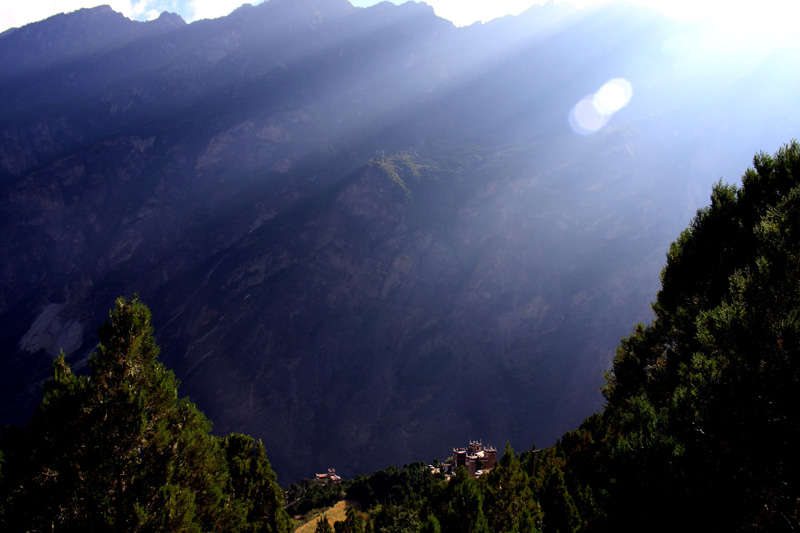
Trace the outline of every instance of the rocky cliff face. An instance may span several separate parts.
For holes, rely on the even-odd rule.
[[[712,99],[685,81],[693,74],[662,45],[678,30],[691,37],[693,29],[668,24],[650,12],[630,8],[578,13],[549,5],[486,25],[457,29],[420,3],[354,8],[344,0],[271,0],[256,7],[245,6],[228,17],[186,25],[175,15],[137,24],[103,7],[60,16],[0,36],[0,247],[0,316],[3,322],[2,421],[24,423],[59,350],[79,369],[96,345],[95,331],[116,296],[139,292],[152,309],[163,360],[182,380],[182,389],[214,420],[216,432],[243,431],[263,439],[282,482],[304,477],[330,466],[347,475],[445,454],[451,445],[471,437],[523,447],[548,443],[598,407],[601,377],[618,339],[647,315],[666,245],[685,224],[712,180],[747,165],[737,161],[714,164],[727,142],[743,154],[778,143],[754,130],[733,138],[723,135],[733,93],[719,92],[697,123],[697,106]],[[570,106],[611,78],[625,74],[640,93],[609,127],[590,137],[576,136],[566,124]],[[775,136],[800,122],[792,110],[774,119]],[[750,89],[756,78],[737,77],[738,90]]]

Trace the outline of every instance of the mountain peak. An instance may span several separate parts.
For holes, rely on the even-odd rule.
[[[179,14],[171,12],[163,11],[156,20],[157,23],[162,24],[167,24],[171,25],[175,27],[181,27],[186,26],[187,23],[185,21]]]
[[[138,24],[130,20],[107,5],[103,5],[92,8],[85,8],[69,13],[61,13],[41,21],[28,24],[12,32],[5,32],[0,39],[0,63],[3,67],[3,77],[39,69],[66,59],[74,59],[95,52],[123,39],[130,34]]]

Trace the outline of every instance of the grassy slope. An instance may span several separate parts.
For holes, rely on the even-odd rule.
[[[327,518],[331,525],[337,522],[346,520],[346,508],[349,502],[343,501],[339,501],[334,506],[324,509],[316,509],[312,511],[302,519],[301,523],[294,532],[297,533],[312,533],[315,531],[318,518],[323,515]]]

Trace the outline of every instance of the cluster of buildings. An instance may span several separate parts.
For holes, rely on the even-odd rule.
[[[337,484],[341,482],[342,478],[336,474],[335,469],[329,468],[326,473],[321,474],[317,473],[315,479],[316,483],[325,485],[329,483],[333,484]]]
[[[448,461],[445,465],[445,474],[451,474],[460,466],[464,466],[471,475],[477,477],[489,470],[495,467],[497,450],[491,446],[484,446],[481,441],[470,441],[468,448],[453,448],[452,463]]]
[[[438,468],[431,466],[433,473],[443,472],[448,477],[453,475],[459,466],[464,466],[470,475],[478,477],[495,467],[497,460],[497,451],[495,447],[489,446],[484,446],[480,440],[470,441],[468,447],[454,448],[452,458],[448,458],[446,462]],[[337,475],[335,469],[329,468],[327,473],[316,473],[315,481],[318,485],[339,484],[343,479]]]

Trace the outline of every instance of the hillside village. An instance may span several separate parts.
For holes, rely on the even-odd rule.
[[[496,457],[497,451],[495,447],[489,446],[484,446],[480,440],[475,441],[470,441],[468,448],[453,448],[453,455],[445,462],[444,469],[444,474],[451,477],[459,466],[464,466],[472,477],[478,477],[494,468],[496,461]]]
[[[453,447],[451,456],[446,459],[444,463],[437,463],[429,466],[433,473],[443,473],[448,479],[452,477],[459,466],[464,466],[470,475],[477,478],[491,470],[496,464],[497,449],[489,445],[484,446],[481,440],[471,440],[466,448],[462,447]],[[326,473],[316,473],[314,479],[315,484],[319,485],[338,484],[343,480],[336,472],[335,468],[328,468]]]

